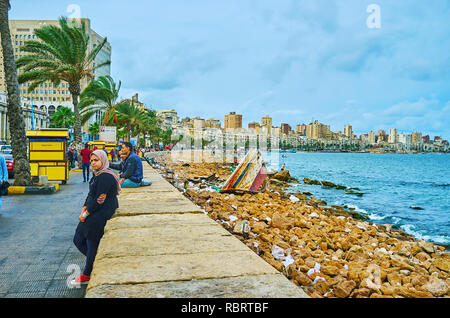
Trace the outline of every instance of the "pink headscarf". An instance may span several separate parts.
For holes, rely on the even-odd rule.
[[[96,150],[91,153],[91,156],[94,155],[99,158],[102,164],[102,167],[98,170],[93,170],[94,175],[97,176],[103,173],[107,173],[113,175],[117,183],[117,195],[119,195],[121,188],[119,181],[115,173],[109,169],[109,161],[106,154],[103,150]]]

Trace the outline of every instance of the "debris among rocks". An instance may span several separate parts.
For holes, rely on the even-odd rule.
[[[195,176],[209,176],[214,172],[218,178],[213,181],[204,181],[207,185],[201,183],[188,185],[188,190],[178,187],[184,194],[208,213],[211,218],[219,222],[224,227],[275,268],[284,274],[312,297],[323,298],[349,297],[380,298],[404,297],[409,298],[450,297],[450,253],[442,246],[425,241],[416,239],[391,225],[377,225],[366,221],[365,216],[345,206],[322,207],[320,201],[301,192],[288,193],[286,182],[272,178],[266,191],[262,193],[231,194],[207,191],[208,187],[217,187],[229,176],[229,166],[209,163],[192,163],[188,167],[165,159],[160,161],[161,169],[172,169],[178,176],[178,185]],[[273,179],[282,183],[274,184]]]

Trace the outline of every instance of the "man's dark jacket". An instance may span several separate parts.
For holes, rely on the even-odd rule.
[[[130,179],[132,181],[136,183],[140,183],[143,178],[143,168],[141,159],[132,151],[126,159],[118,164],[110,163],[110,168],[120,171],[120,178]]]

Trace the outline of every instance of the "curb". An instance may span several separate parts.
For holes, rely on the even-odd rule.
[[[69,170],[69,172],[81,172],[84,170],[80,169],[71,169],[73,170]]]
[[[59,184],[50,184],[52,185],[31,186],[10,186],[8,189],[8,195],[23,194],[51,194],[56,192],[59,191]]]

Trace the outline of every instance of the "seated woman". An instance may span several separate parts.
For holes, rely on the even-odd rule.
[[[120,192],[121,187],[119,181],[114,173],[109,168],[109,162],[104,150],[95,150],[90,157],[90,163],[93,169],[94,176],[91,180],[89,186],[89,192],[79,218],[80,221],[76,229],[73,241],[80,252],[86,256],[86,264],[83,272],[79,277],[72,281],[72,285],[81,284],[87,284],[90,279],[90,276],[97,251],[98,246],[103,235],[106,222],[111,218],[118,206],[117,196]]]
[[[128,142],[124,142],[122,145],[122,149],[118,152],[122,160],[120,164],[110,164],[111,168],[120,171],[119,175],[120,183],[123,188],[134,188],[144,186],[150,186],[151,182],[147,180],[143,179],[143,171],[142,160],[136,154],[133,150],[132,144]]]

